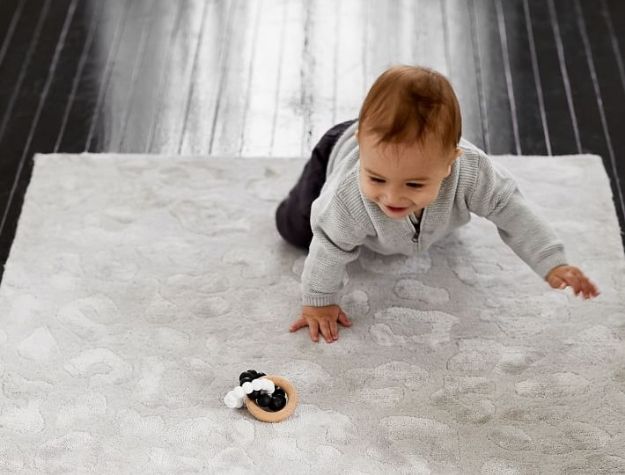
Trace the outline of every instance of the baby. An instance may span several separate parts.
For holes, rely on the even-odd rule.
[[[287,242],[309,251],[302,272],[302,315],[289,327],[292,332],[308,326],[311,339],[317,343],[320,332],[329,344],[338,339],[338,323],[347,327],[352,323],[337,303],[346,264],[358,258],[361,245],[381,254],[400,254],[411,256],[424,251],[456,228],[470,222],[471,212],[492,221],[497,227],[502,240],[543,279],[554,289],[563,289],[570,285],[575,294],[588,298],[599,296],[598,288],[576,267],[569,265],[561,242],[548,223],[532,211],[509,172],[489,159],[488,155],[461,137],[461,115],[458,100],[449,82],[443,75],[424,67],[396,66],[384,72],[371,87],[361,108],[358,119],[337,124],[324,135],[314,149],[297,183],[276,211],[276,223],[279,233]]]

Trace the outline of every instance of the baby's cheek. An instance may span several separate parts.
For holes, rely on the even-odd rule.
[[[440,188],[434,189],[436,190],[426,192],[423,198],[425,199],[428,205],[435,201],[438,195],[439,189]]]
[[[377,194],[373,191],[369,185],[363,184],[361,187],[364,196],[368,199],[372,201],[377,201]]]

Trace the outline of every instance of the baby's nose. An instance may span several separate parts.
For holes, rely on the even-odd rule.
[[[386,202],[392,205],[399,206],[406,202],[405,198],[399,193],[395,192],[388,192],[386,195]]]

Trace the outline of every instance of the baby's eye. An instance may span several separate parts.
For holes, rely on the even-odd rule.
[[[375,182],[376,183],[384,183],[384,180],[378,178],[372,177],[370,177],[371,181]]]
[[[416,183],[409,183],[406,185],[412,188],[421,188],[423,185]]]

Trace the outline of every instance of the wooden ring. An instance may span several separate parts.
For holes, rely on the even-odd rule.
[[[245,404],[248,411],[257,419],[264,422],[279,422],[287,418],[292,415],[299,401],[298,393],[293,385],[286,379],[280,376],[274,375],[266,375],[261,377],[274,382],[275,385],[281,387],[284,391],[287,397],[287,402],[284,408],[275,412],[266,411],[250,398],[246,395],[245,400]]]

